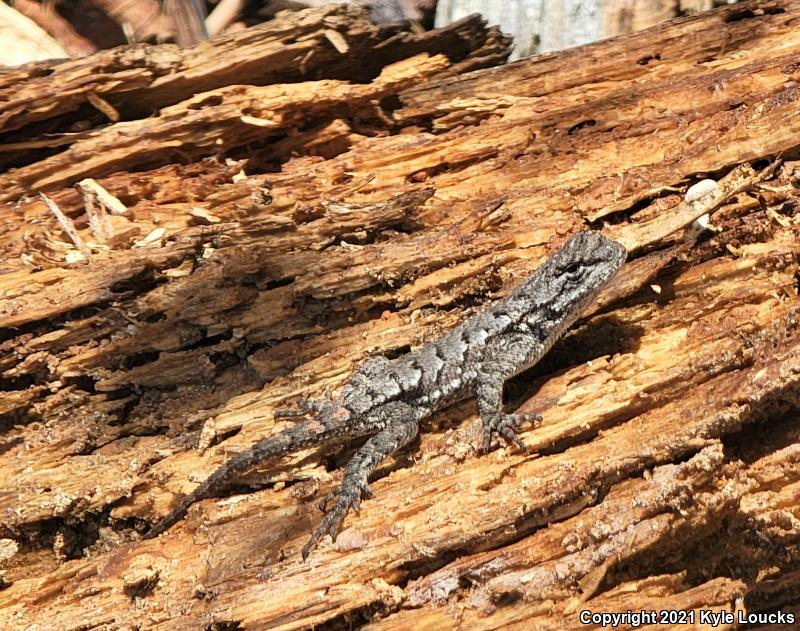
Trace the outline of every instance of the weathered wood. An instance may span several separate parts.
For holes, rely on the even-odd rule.
[[[673,20],[638,33],[555,53],[540,55],[521,64],[509,64],[466,77],[421,85],[403,93],[404,108],[395,114],[403,120],[421,119],[441,130],[503,112],[516,104],[526,107],[535,120],[547,120],[556,112],[571,119],[558,124],[563,134],[581,122],[588,126],[593,114],[591,107],[603,106],[610,101],[641,98],[640,91],[645,90],[670,98],[666,112],[683,112],[691,116],[690,105],[705,105],[707,97],[726,98],[732,107],[741,102],[727,84],[728,73],[751,61],[762,62],[791,53],[799,36],[793,22],[793,11],[785,11],[786,3],[768,1],[733,5],[693,17]],[[704,94],[687,102],[682,91],[696,79],[709,78],[720,71],[718,82],[712,82],[714,95]],[[655,114],[662,105],[653,102],[653,110],[644,120],[659,121]],[[629,133],[636,133],[638,118],[626,123]],[[791,58],[783,69],[793,72]],[[665,82],[675,78],[671,91]]]
[[[440,30],[418,35],[372,24],[366,11],[349,5],[329,5],[300,12],[283,12],[269,22],[234,34],[224,35],[192,49],[184,49],[170,45],[153,46],[144,44],[103,51],[90,57],[62,62],[44,62],[0,71],[0,131],[14,130],[35,122],[47,120],[60,131],[69,132],[73,129],[58,129],[59,118],[84,106],[90,95],[100,96],[121,112],[126,119],[149,116],[156,110],[179,102],[197,93],[235,84],[261,85],[333,78],[363,83],[376,77],[384,66],[420,53],[446,54],[455,62],[463,61],[490,39],[494,41],[494,55],[482,55],[471,60],[475,68],[501,62],[508,54],[507,40],[497,37],[496,30],[487,31],[482,20],[474,16]],[[97,126],[92,117],[83,112],[84,126]],[[75,119],[68,119],[62,126],[75,126]]]
[[[173,150],[186,159],[197,159],[210,154],[284,135],[294,129],[332,116],[369,117],[374,102],[392,95],[407,85],[422,81],[448,66],[445,56],[429,57],[421,55],[389,66],[372,83],[364,85],[332,80],[263,87],[237,85],[199,94],[178,104],[162,109],[157,118],[117,123],[74,143],[67,149],[53,156],[0,175],[0,201],[14,200],[30,190],[50,190],[56,186],[73,183],[89,175],[106,175],[121,169],[132,169],[164,160]],[[269,157],[273,159],[286,158],[278,155]]]
[[[476,85],[504,71],[492,109],[429,133],[409,125],[437,119],[434,110],[404,118],[419,88],[400,90],[396,120],[385,101],[385,134],[353,138],[354,117],[332,114],[315,122],[328,149],[324,156],[282,159],[280,172],[268,172],[256,159],[226,164],[213,160],[97,179],[128,208],[112,218],[116,238],[98,244],[77,190],[54,190],[51,196],[87,245],[87,260],[66,262],[76,250],[40,199],[1,204],[3,274],[0,278],[1,479],[15,481],[1,490],[0,559],[7,585],[0,593],[0,627],[90,627],[299,629],[345,625],[402,628],[579,628],[579,611],[660,608],[768,610],[796,607],[798,540],[797,390],[800,379],[797,212],[800,164],[792,159],[800,118],[795,78],[800,42],[786,27],[800,16],[800,2],[746,3],[751,18],[715,21],[717,37],[738,42],[708,67],[695,63],[707,15],[625,39],[632,50],[672,49],[675,59],[609,92],[603,88],[629,72],[617,40],[564,54],[566,74],[582,53],[606,60],[566,97],[526,83],[543,62],[538,58],[437,83],[454,113],[460,84],[467,111]],[[348,448],[311,449],[253,471],[225,499],[201,501],[181,523],[156,540],[138,541],[137,532],[235,452],[288,425],[274,420],[273,410],[298,394],[316,396],[337,387],[369,353],[400,353],[451,326],[480,303],[503,294],[573,232],[588,225],[620,239],[633,257],[591,311],[539,366],[509,385],[511,402],[543,414],[544,423],[521,434],[532,453],[504,449],[477,455],[480,422],[470,401],[430,419],[419,442],[384,465],[359,516],[351,515],[335,545],[326,540],[305,564],[297,552],[320,517],[313,503],[334,485]],[[299,152],[321,141],[299,115],[285,126]],[[686,186],[712,173],[720,192],[694,203],[683,200]],[[712,230],[695,243],[682,228],[709,211]],[[336,91],[331,99],[371,93],[375,82]]]

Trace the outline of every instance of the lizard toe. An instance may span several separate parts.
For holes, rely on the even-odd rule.
[[[518,448],[523,451],[527,451],[527,448],[524,443],[515,432],[511,427],[502,427],[498,429],[498,434],[505,440],[507,444],[512,444]]]
[[[482,453],[487,454],[490,450],[491,444],[492,430],[491,426],[484,422],[482,433]]]
[[[484,453],[489,450],[491,443],[491,438],[493,434],[499,435],[506,443],[517,447],[526,452],[527,448],[523,442],[516,433],[524,423],[531,422],[535,423],[541,420],[541,415],[534,413],[523,413],[521,414],[498,414],[485,421],[483,427],[483,447]]]
[[[326,530],[330,537],[332,542],[335,542],[338,534],[339,524],[335,520],[331,520],[326,526]]]
[[[329,508],[328,508],[331,503],[336,498],[337,494],[336,490],[334,490],[325,495],[317,504],[318,508],[324,513],[329,513]]]
[[[342,523],[349,509],[348,499],[340,495],[328,510],[327,506],[323,510],[327,509],[325,517],[304,546],[301,553],[304,561],[317,546],[319,542],[325,534],[329,535],[332,542],[335,542]],[[330,499],[336,494],[332,493],[320,502],[321,508],[323,503],[330,503]]]
[[[304,561],[308,558],[309,554],[317,547],[319,541],[325,533],[324,523],[315,530],[307,542],[303,547],[301,551],[301,554]]]

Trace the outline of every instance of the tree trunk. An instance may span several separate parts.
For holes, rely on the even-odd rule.
[[[155,72],[157,55],[173,47],[128,48],[79,60],[7,70],[1,80],[26,103],[5,103],[3,144],[15,146],[3,184],[0,296],[0,412],[3,423],[0,627],[74,629],[582,628],[580,612],[684,611],[698,622],[702,611],[799,613],[798,388],[800,373],[798,214],[800,111],[800,1],[748,2],[574,50],[502,65],[508,42],[475,19],[421,36],[368,27],[363,11],[318,8],[244,37],[265,56],[251,68],[229,37],[213,41],[181,53],[182,72]],[[335,544],[326,538],[305,563],[298,552],[321,518],[315,502],[334,487],[355,445],[315,447],[257,468],[218,498],[197,503],[184,520],[154,541],[139,534],[232,455],[293,422],[274,420],[273,411],[297,397],[334,392],[370,354],[397,356],[441,333],[523,280],[572,233],[590,227],[626,245],[630,260],[586,315],[540,364],[508,384],[509,404],[543,414],[543,422],[520,433],[529,453],[505,447],[479,455],[480,422],[471,400],[428,419],[419,440],[382,465],[359,515],[349,514]],[[300,43],[306,47],[294,66],[283,53]],[[104,65],[137,52],[139,65]],[[358,83],[347,81],[347,67],[361,71]]]

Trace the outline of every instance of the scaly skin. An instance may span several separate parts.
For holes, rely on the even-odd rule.
[[[235,478],[260,463],[314,445],[358,437],[371,436],[346,465],[341,485],[319,503],[326,516],[302,550],[304,560],[327,531],[334,540],[349,509],[358,510],[362,496],[372,496],[367,479],[382,460],[416,438],[420,421],[457,401],[476,396],[483,427],[483,449],[488,451],[493,433],[522,449],[526,448],[515,432],[522,422],[540,419],[538,415],[506,414],[501,404],[504,381],[534,365],[579,316],[626,260],[625,248],[595,232],[584,231],[575,235],[512,293],[439,338],[395,360],[373,357],[356,369],[336,399],[304,401],[299,412],[277,411],[276,416],[306,416],[310,418],[275,436],[263,440],[231,459],[186,497],[144,536],[148,538],[160,534],[181,519],[190,505],[217,492]]]

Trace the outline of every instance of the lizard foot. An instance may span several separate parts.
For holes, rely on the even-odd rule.
[[[524,451],[528,450],[525,445],[516,433],[522,424],[527,422],[531,422],[535,423],[542,420],[541,415],[535,413],[519,414],[509,414],[499,413],[483,421],[483,452],[487,453],[490,447],[492,435],[496,432],[508,444],[512,444]]]
[[[373,498],[373,492],[366,483],[349,484],[343,483],[342,485],[324,497],[318,504],[319,508],[326,514],[322,522],[302,549],[302,556],[304,561],[315,548],[326,532],[330,535],[332,541],[335,541],[344,518],[351,509],[355,512],[359,512],[362,497]]]

